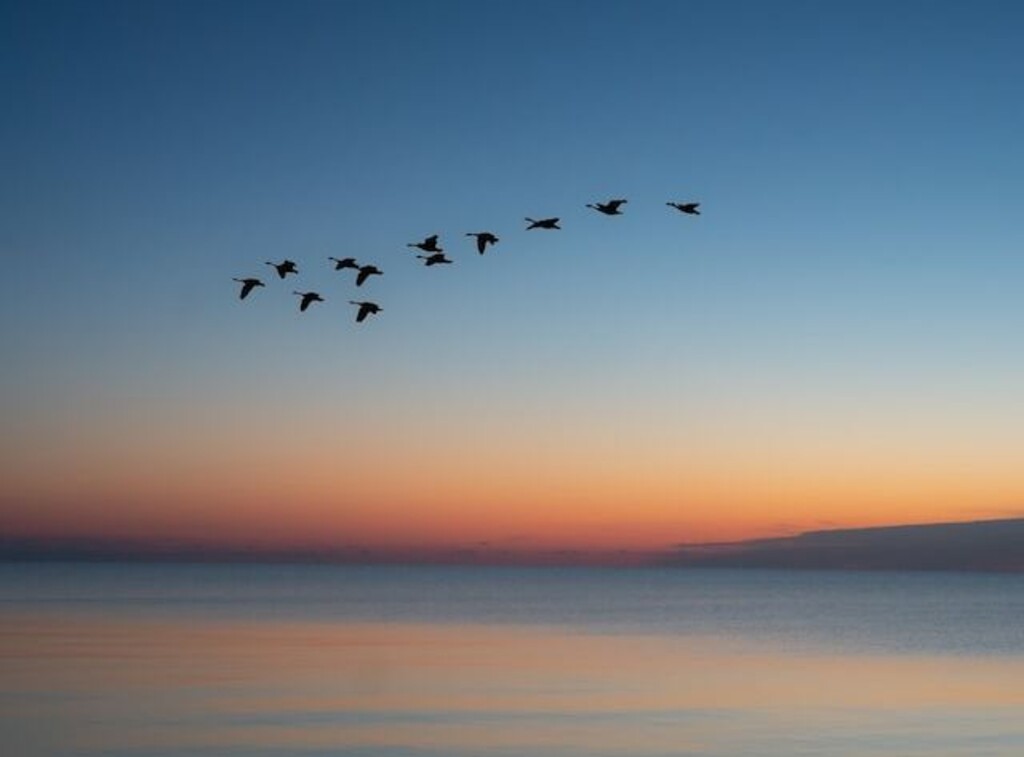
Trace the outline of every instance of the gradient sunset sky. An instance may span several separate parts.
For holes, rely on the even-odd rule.
[[[825,527],[969,520],[1024,514],[1024,7],[1016,2],[576,2],[237,2],[4,2],[0,8],[0,253],[4,262],[0,290],[0,533],[10,536],[83,536],[258,545],[535,549],[658,549],[685,542],[769,536]],[[437,232],[455,264],[426,270],[405,244]],[[361,288],[328,266],[328,255],[375,263],[385,272]],[[604,218],[583,205],[613,197],[629,198],[622,217]],[[384,311],[357,326],[349,299],[374,299]],[[497,232],[500,244],[479,257],[464,231]],[[263,260],[295,259],[300,276],[281,283]],[[525,231],[523,217],[561,216],[563,231]],[[255,275],[268,285],[241,302],[232,278]],[[321,291],[326,300],[300,315],[292,289]],[[701,217],[684,216],[665,206],[666,200],[701,201]]]

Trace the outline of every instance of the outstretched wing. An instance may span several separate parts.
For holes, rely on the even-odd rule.
[[[240,294],[240,299],[245,299],[248,295],[257,285],[256,280],[245,280],[241,289]]]

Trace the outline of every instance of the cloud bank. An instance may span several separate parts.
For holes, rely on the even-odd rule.
[[[763,539],[735,543],[683,545],[663,562],[667,565],[691,567],[887,570],[946,570],[1024,572],[1024,518],[982,521],[814,531],[791,537]]]

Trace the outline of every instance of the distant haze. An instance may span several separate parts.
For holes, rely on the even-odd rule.
[[[0,561],[133,561],[378,563],[653,566],[747,568],[878,570],[935,570],[1024,572],[1024,518],[973,522],[814,531],[790,537],[724,543],[684,545],[672,551],[542,549],[525,546],[505,548],[487,543],[452,547],[332,548],[217,545],[188,542],[70,538],[0,538]]]

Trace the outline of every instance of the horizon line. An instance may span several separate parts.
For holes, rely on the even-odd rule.
[[[1024,572],[1024,516],[978,520],[808,530],[789,535],[724,542],[677,543],[660,548],[643,549],[631,548],[502,547],[484,542],[465,545],[371,547],[357,544],[330,546],[294,545],[271,546],[240,543],[211,544],[183,538],[135,538],[92,536],[0,536],[0,562],[91,562],[158,563],[395,565],[678,567],[887,570],[959,570],[997,572]]]

